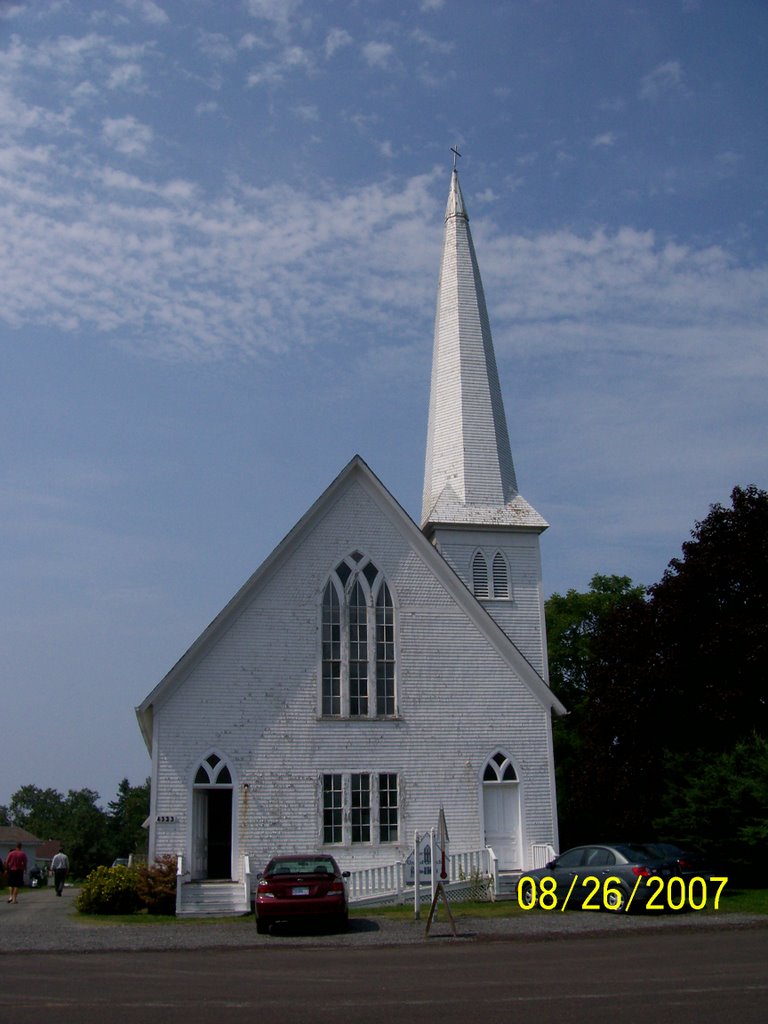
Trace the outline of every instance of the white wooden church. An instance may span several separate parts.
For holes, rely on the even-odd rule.
[[[449,192],[437,304],[421,526],[412,520],[359,456],[355,456],[136,711],[152,761],[149,855],[181,854],[187,879],[242,879],[246,855],[258,871],[274,853],[327,850],[349,870],[398,862],[412,849],[414,832],[434,827],[443,806],[454,853],[491,846],[503,869],[530,868],[534,844],[558,845],[550,716],[565,711],[548,687],[539,537],[548,524],[518,492],[486,305],[463,196],[454,168]]]

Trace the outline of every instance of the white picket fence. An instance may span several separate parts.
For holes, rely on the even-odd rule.
[[[351,904],[376,903],[405,903],[413,898],[414,885],[405,883],[406,868],[405,861],[391,864],[352,871],[348,880],[349,888],[349,899]],[[466,890],[467,897],[478,892],[486,892],[486,898],[492,898],[498,873],[496,857],[490,847],[474,851],[447,855],[446,860],[447,879],[443,882],[447,893],[460,895]],[[422,886],[428,891],[430,886]]]

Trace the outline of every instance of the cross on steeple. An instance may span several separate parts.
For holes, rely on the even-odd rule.
[[[461,157],[462,154],[459,151],[457,147],[451,147],[451,152],[454,154],[453,159],[453,169],[455,172],[457,165],[457,158]]]

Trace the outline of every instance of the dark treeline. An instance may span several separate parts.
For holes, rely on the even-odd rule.
[[[99,864],[111,864],[115,858],[146,852],[147,834],[143,825],[149,813],[149,778],[141,786],[131,786],[128,779],[123,779],[118,788],[116,799],[108,804],[105,811],[98,804],[99,794],[92,789],[69,790],[65,796],[54,789],[43,789],[35,785],[25,785],[14,793],[8,805],[0,805],[0,824],[20,826],[42,841],[50,839],[60,840],[69,858],[71,874],[78,879],[84,877]]]
[[[554,594],[547,603],[551,685],[571,713],[553,724],[562,848],[582,841],[671,839],[697,845],[718,864],[745,879],[762,863],[768,829],[768,493],[752,486],[733,489],[730,506],[713,505],[704,521],[696,523],[680,557],[672,560],[660,581],[646,590],[622,576],[595,576],[587,593]]]

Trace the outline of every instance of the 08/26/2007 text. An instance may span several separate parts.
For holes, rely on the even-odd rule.
[[[517,885],[517,900],[520,908],[527,911],[537,906],[544,911],[565,910],[571,901],[582,909],[629,911],[641,887],[645,889],[638,901],[648,911],[704,910],[711,896],[715,910],[719,909],[720,896],[729,879],[722,876],[694,876],[687,879],[680,876],[663,877],[655,875],[638,876],[630,893],[617,876],[598,877],[593,875],[574,876],[567,890],[551,877],[539,879],[523,875]]]

